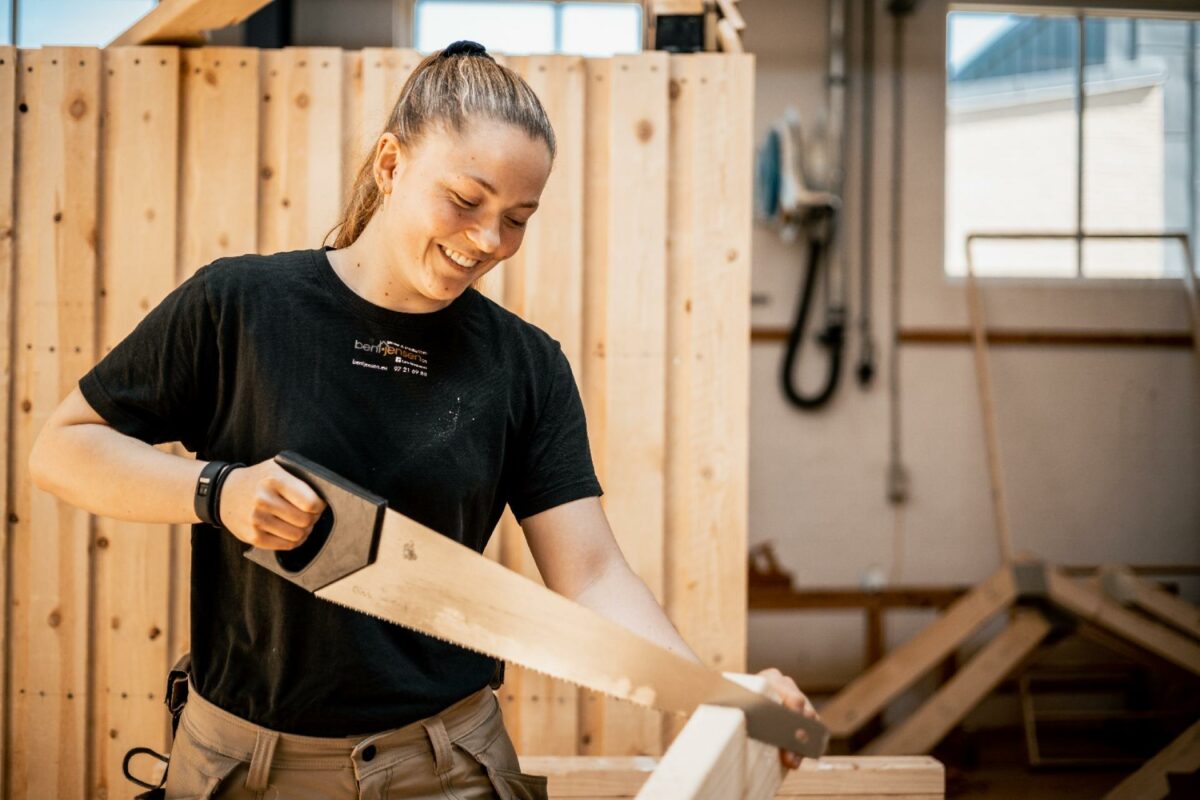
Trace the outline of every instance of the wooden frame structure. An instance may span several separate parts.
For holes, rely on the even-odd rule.
[[[1056,627],[1079,624],[1093,627],[1144,650],[1194,676],[1200,677],[1200,640],[1195,638],[1200,611],[1119,568],[1107,570],[1092,587],[1073,580],[1059,569],[1030,557],[1014,558],[992,396],[983,310],[973,265],[971,243],[978,238],[1068,238],[1060,235],[1020,234],[991,234],[967,236],[967,296],[999,554],[1004,566],[953,605],[933,623],[855,680],[820,710],[834,737],[849,737],[996,616],[1006,612],[1010,617],[1003,630],[911,715],[865,746],[864,754],[911,754],[928,752],[1006,677],[1015,671]],[[1144,767],[1149,776],[1137,783],[1140,788],[1151,785],[1167,766],[1195,756],[1196,734],[1193,728]],[[1200,293],[1190,269],[1182,282],[1192,314],[1194,333],[1200,332]],[[1185,234],[1097,234],[1091,238],[1153,238],[1178,240],[1190,264],[1191,245]],[[1125,602],[1171,624],[1167,625],[1128,609]]]

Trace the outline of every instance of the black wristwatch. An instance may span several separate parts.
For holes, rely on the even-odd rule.
[[[233,469],[246,466],[243,464],[212,460],[203,467],[197,482],[194,493],[194,511],[203,523],[216,527],[223,527],[220,521],[219,502],[221,488],[226,478]]]

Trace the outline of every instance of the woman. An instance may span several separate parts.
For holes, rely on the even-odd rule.
[[[423,60],[404,86],[383,133],[360,170],[333,248],[217,259],[180,285],[87,375],[48,421],[30,456],[36,485],[96,514],[146,522],[192,523],[191,691],[176,734],[165,790],[169,796],[259,797],[269,785],[278,797],[544,797],[544,779],[522,774],[490,686],[496,666],[491,659],[318,599],[241,557],[248,545],[288,552],[304,543],[325,506],[315,492],[271,460],[280,450],[293,450],[386,498],[391,507],[481,552],[506,503],[519,519],[546,585],[672,650],[696,658],[623,559],[601,509],[579,394],[558,342],[471,290],[471,284],[517,251],[551,170],[556,142],[545,112],[527,83],[472,42],[459,42]],[[772,670],[766,674],[791,707],[813,713],[794,683]],[[198,460],[175,457],[149,445],[178,439]]]

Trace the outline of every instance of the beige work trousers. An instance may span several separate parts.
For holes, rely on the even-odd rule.
[[[386,800],[421,798],[540,800],[547,798],[545,777],[522,774],[494,692],[486,687],[436,715],[402,727],[362,737],[321,738],[282,733],[253,724],[208,702],[191,685],[173,745],[165,785],[166,798],[219,798],[233,800],[329,800],[341,799]]]

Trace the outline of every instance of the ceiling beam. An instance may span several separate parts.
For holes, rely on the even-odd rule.
[[[162,0],[152,10],[112,41],[108,46],[125,46],[159,44],[194,45],[206,43],[205,31],[219,29],[240,23],[270,2],[270,0]]]

